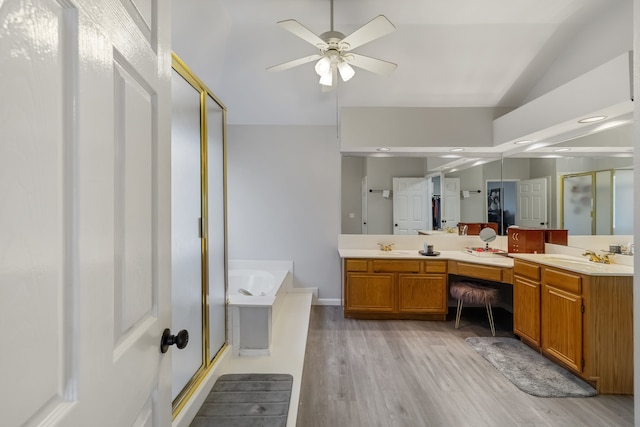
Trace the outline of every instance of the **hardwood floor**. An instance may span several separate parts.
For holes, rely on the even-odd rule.
[[[605,395],[588,398],[538,398],[520,391],[463,341],[467,336],[491,336],[484,309],[464,308],[460,329],[454,329],[451,312],[446,322],[429,321],[387,320],[382,321],[344,319],[341,306],[312,306],[297,421],[297,427],[378,427],[517,426],[594,426],[633,426],[633,397]],[[494,313],[496,317],[496,335],[512,336],[510,314],[498,308]]]

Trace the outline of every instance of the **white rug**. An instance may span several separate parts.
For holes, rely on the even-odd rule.
[[[540,397],[589,397],[598,394],[592,386],[565,369],[557,365],[534,350],[516,339],[507,337],[470,337],[465,340],[468,345],[480,354],[488,361],[501,373],[520,389],[529,394]]]

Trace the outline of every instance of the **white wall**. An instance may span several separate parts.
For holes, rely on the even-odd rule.
[[[294,287],[318,287],[320,299],[340,299],[340,262],[337,250],[337,240],[340,233],[340,201],[341,161],[336,138],[336,128],[329,126],[228,126],[227,147],[229,259],[278,260],[292,260],[294,264]]]
[[[559,53],[553,64],[545,74],[540,76],[538,83],[530,92],[523,103],[526,103],[546,93],[596,67],[626,52],[633,50],[633,0],[616,0],[609,3],[603,14],[598,15],[592,23],[579,31],[565,50]]]
[[[341,150],[347,152],[368,147],[373,150],[377,147],[406,147],[493,146],[493,120],[508,111],[508,109],[483,107],[469,108],[402,107],[343,107],[340,112],[341,122]]]
[[[640,93],[639,87],[640,83],[640,50],[640,0],[633,0],[633,18],[634,22],[633,35],[634,52],[633,59],[633,64],[634,99],[638,100]],[[635,315],[633,320],[634,340],[634,390],[640,390],[640,316]],[[634,164],[640,164],[640,106],[637,100],[634,104],[634,111],[633,115],[635,124],[633,130]],[[640,275],[635,275],[634,280],[633,305],[635,314],[640,313]],[[636,392],[634,395],[634,403],[635,425],[640,425],[640,393]],[[634,215],[634,240],[638,240],[637,237],[640,233],[640,215]],[[633,200],[634,212],[640,212],[640,192],[635,191]],[[636,167],[634,170],[634,182],[640,182],[640,168]],[[640,256],[636,262],[634,256],[634,271],[640,271]]]
[[[367,157],[365,163],[365,168],[364,172],[368,179],[368,183],[369,189],[378,190],[392,190],[393,186],[393,177],[421,177],[425,176],[425,163],[423,158],[385,157]],[[393,234],[393,192],[390,198],[383,198],[381,192],[367,192],[367,225],[368,234]]]

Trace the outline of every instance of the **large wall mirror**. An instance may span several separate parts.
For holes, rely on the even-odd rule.
[[[342,157],[342,233],[347,234],[398,234],[399,222],[409,210],[413,213],[424,211],[431,214],[440,207],[433,203],[438,196],[446,203],[447,185],[452,184],[454,198],[459,203],[458,222],[480,222],[495,221],[497,212],[503,225],[503,234],[507,225],[540,226],[550,228],[567,228],[572,235],[597,234],[633,235],[633,219],[632,204],[624,203],[633,197],[633,160],[632,123],[573,139],[548,147],[527,150],[501,158],[480,158],[468,167],[434,173],[428,170],[427,159],[419,157]],[[545,204],[543,218],[526,211],[521,200],[526,184],[530,184],[528,188],[543,188],[544,194],[534,195]],[[414,184],[407,178],[423,178],[427,182],[421,191],[424,196],[422,201],[400,192]],[[400,187],[393,181],[406,181],[408,187]],[[398,203],[401,196],[405,202]]]

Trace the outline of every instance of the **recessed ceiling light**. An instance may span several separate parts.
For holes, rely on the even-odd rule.
[[[464,149],[462,148],[453,148],[448,151],[453,152],[457,152],[464,151]]]
[[[527,139],[523,140],[515,141],[514,144],[518,145],[522,145],[532,143],[533,141],[534,140]]]
[[[386,147],[380,147],[382,148],[377,148],[377,151],[383,152],[387,152],[390,151],[390,148]]]
[[[553,149],[553,152],[563,152],[570,151],[570,148],[556,148],[558,149]]]
[[[592,123],[604,120],[608,117],[606,116],[591,116],[593,117],[583,118],[585,119],[578,120],[578,123]]]

